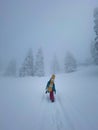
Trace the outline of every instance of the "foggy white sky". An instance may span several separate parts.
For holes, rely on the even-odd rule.
[[[34,54],[39,47],[42,45],[45,56],[45,61],[48,62],[47,60],[47,56],[49,57],[48,60],[52,58],[52,54],[55,52],[59,55],[59,59],[63,59],[62,58],[66,52],[68,50],[73,52],[77,59],[81,58],[83,60],[87,57],[89,56],[89,48],[90,44],[94,37],[93,22],[93,13],[94,7],[98,6],[98,0],[0,0],[0,58],[4,59],[4,61],[9,61],[10,59],[15,57],[18,61],[18,62],[22,60],[30,47],[33,49]]]

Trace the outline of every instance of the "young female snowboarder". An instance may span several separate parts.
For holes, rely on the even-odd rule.
[[[55,76],[54,74],[53,74],[47,84],[46,89],[46,94],[47,92],[50,93],[50,99],[53,103],[54,101],[54,91],[56,95],[55,82],[54,84]]]

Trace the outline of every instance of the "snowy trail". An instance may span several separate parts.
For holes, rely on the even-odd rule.
[[[49,95],[43,95],[40,103],[40,110],[39,119],[41,119],[41,122],[40,120],[38,121],[39,127],[38,129],[41,130],[43,129],[44,130],[48,129],[47,128],[49,129],[62,130],[60,129],[65,130],[75,130],[74,126],[70,119],[68,114],[62,103],[59,95],[55,95],[56,101],[53,103],[52,104],[50,100],[49,99]]]
[[[55,115],[54,116],[57,129],[58,130],[62,129],[63,130],[68,130],[66,129],[73,130],[74,130],[73,124],[72,123],[65,108],[64,107],[61,103],[61,100],[59,96],[57,96],[57,100],[56,98],[57,101],[55,105],[54,103],[55,107],[54,105],[55,109],[54,107],[55,111]]]
[[[65,106],[64,106],[62,101],[59,95],[57,97],[57,102],[58,100],[57,105],[59,109],[60,115],[62,115],[62,118],[59,118],[59,121],[61,119],[66,129],[72,130],[76,130],[75,129],[70,117],[69,118],[69,114]]]
[[[78,90],[80,94],[82,90],[84,94],[83,87],[83,85],[85,84],[80,85],[80,83],[79,84],[81,87],[82,89],[79,88],[77,83],[76,85],[76,89],[74,85],[74,92],[73,89],[72,82],[70,85],[70,79],[68,82],[68,78],[66,84],[69,86],[66,86],[64,90],[64,87],[62,92],[62,89],[60,87],[63,79],[59,79],[57,76],[57,83],[56,81],[57,90],[57,94],[55,95],[56,101],[53,103],[52,104],[49,100],[49,95],[47,95],[43,94],[42,102],[41,102],[40,106],[42,106],[41,109],[41,115],[40,119],[45,120],[41,122],[41,129],[45,130],[46,128],[50,129],[61,130],[59,129],[66,130],[97,130],[96,126],[94,124],[90,118],[89,120],[89,116],[91,119],[91,116],[86,115],[86,111],[88,110],[84,111],[83,112],[82,107],[85,107],[87,110],[89,104],[81,107],[81,103],[84,101],[83,97],[79,102],[77,92]],[[85,97],[85,101],[86,99],[86,92],[84,96]],[[70,89],[72,89],[72,90],[69,94]],[[86,100],[84,103],[87,103]],[[79,90],[77,89],[78,87],[79,89]],[[90,92],[89,95],[90,97]],[[88,101],[91,99],[87,100]],[[91,109],[90,107],[89,109]],[[81,101],[82,99],[82,102]]]
[[[49,79],[49,77],[40,77],[42,78],[37,77],[31,78],[33,77],[19,78],[14,79],[10,78],[0,78],[0,130],[54,130],[98,130],[98,80],[96,75],[98,75],[98,71],[92,71],[91,68],[86,71],[74,73],[67,75],[64,74],[60,75],[56,75],[56,79],[55,82],[57,93],[56,91],[55,99],[56,99],[54,103],[50,102],[48,94],[45,94],[45,86],[47,82]]]

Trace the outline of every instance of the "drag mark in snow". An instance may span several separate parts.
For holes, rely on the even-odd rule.
[[[63,119],[62,119],[64,123],[64,124],[67,128],[65,129],[71,130],[75,130],[74,126],[69,116],[68,116],[66,108],[64,107],[60,97],[58,95],[57,99],[58,103],[58,106],[60,110],[60,114],[61,114]]]
[[[38,130],[43,130],[41,129],[46,130],[48,127],[48,129],[61,130],[75,130],[75,129],[71,121],[70,117],[69,117],[65,108],[63,105],[63,104],[60,97],[58,96],[56,97],[56,101],[53,103],[52,104],[49,98],[49,95],[48,94],[46,95],[43,94],[41,98],[40,105],[39,103],[40,111],[38,116],[39,120],[38,118],[39,121],[38,122],[39,126],[37,126],[38,128]]]
[[[66,130],[66,125],[65,127],[63,120],[65,119],[63,119],[59,110],[57,106],[56,105],[56,109],[54,115],[54,122],[56,126],[57,130]]]

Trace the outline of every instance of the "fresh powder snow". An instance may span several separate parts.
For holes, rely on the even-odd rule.
[[[98,130],[98,67],[93,66],[89,66],[91,67],[79,68],[76,72],[56,75],[55,83],[56,91],[55,98],[55,102],[52,103],[49,99],[49,94],[45,94],[45,88],[47,83],[50,78],[51,74],[50,76],[42,77],[28,77],[22,78],[0,77],[0,130]]]

